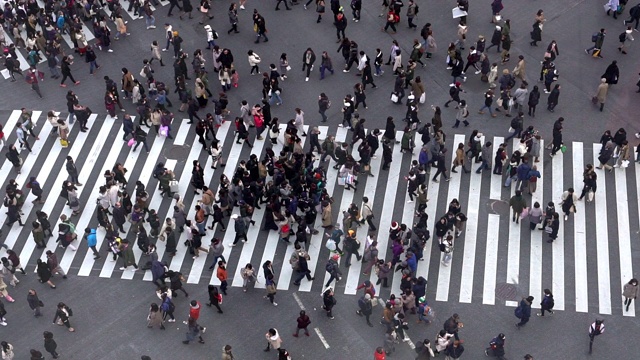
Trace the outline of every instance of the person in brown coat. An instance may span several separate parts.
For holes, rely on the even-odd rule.
[[[601,82],[597,88],[597,92],[593,99],[595,104],[599,103],[600,105],[600,109],[601,113],[603,111],[604,103],[605,103],[608,91],[609,84],[608,84],[606,79],[605,78],[601,78]]]
[[[125,95],[124,99],[130,98],[134,85],[134,80],[133,75],[129,72],[127,68],[122,68],[122,88],[124,91]]]

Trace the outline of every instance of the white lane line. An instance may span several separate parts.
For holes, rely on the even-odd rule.
[[[495,305],[495,294],[497,270],[498,253],[499,245],[499,226],[500,216],[495,214],[488,214],[488,220],[487,237],[484,273],[483,298],[483,304],[490,305]],[[496,177],[500,181],[501,177],[497,176]]]
[[[292,296],[293,294],[294,299],[302,311],[306,310],[304,304],[303,305],[302,301],[299,296],[296,292],[293,292]]]
[[[327,349],[331,348],[330,347],[328,343],[322,334],[319,328],[315,327],[314,330],[316,333],[318,337],[321,341],[325,347]]]
[[[387,185],[385,189],[384,201],[378,226],[377,239],[378,243],[379,259],[386,259],[387,250],[389,246],[388,241],[388,234],[392,220],[391,215],[394,209],[396,196],[398,188],[398,180],[400,176],[402,161],[398,160],[404,155],[400,152],[401,148],[401,144],[393,144],[392,158],[396,160],[391,162],[388,172]],[[376,284],[378,278],[373,270],[370,276],[370,281],[374,284]],[[395,135],[396,142],[400,140],[405,132],[397,131]],[[380,293],[380,285],[375,285],[376,290],[376,295]],[[390,182],[392,185],[388,186]]]
[[[620,275],[621,286],[620,291],[620,295],[622,292],[622,288],[630,279],[634,277],[632,266],[631,247],[630,239],[631,235],[630,230],[630,225],[627,188],[626,169],[618,168],[614,168],[615,178],[616,210],[618,229],[618,235]],[[635,317],[635,306],[629,307],[629,311],[623,311],[624,316]],[[623,304],[623,296],[619,297],[622,306]],[[632,154],[631,159],[634,159]]]
[[[521,231],[520,224],[517,224],[511,220],[513,216],[511,207],[509,207],[508,218],[510,226],[509,227],[508,255],[507,266],[507,274],[506,283],[514,284],[518,285],[520,281],[519,277],[520,255],[520,237]],[[515,182],[511,182],[509,199],[515,195]],[[517,306],[518,301],[505,301],[506,306]],[[512,149],[516,149],[519,142],[518,137],[513,139]]]
[[[464,243],[464,252],[462,268],[461,281],[459,300],[462,303],[471,303],[472,299],[476,253],[478,225],[480,213],[479,209],[480,205],[480,198],[482,179],[482,173],[478,174],[474,169],[473,163],[471,158],[469,167],[471,172],[470,176],[469,195],[467,207],[467,216],[468,220],[466,225],[466,229],[463,229]],[[484,148],[485,139],[483,136],[480,141]]]
[[[492,179],[490,189],[490,200],[501,200],[502,188],[502,176],[493,174],[493,167],[491,170],[492,175]],[[495,154],[500,144],[504,143],[504,137],[494,137],[493,144],[492,155],[493,157],[492,161],[492,165],[495,166]],[[503,174],[505,171],[507,166],[503,166]],[[495,178],[499,181],[494,181]]]
[[[529,294],[542,294],[542,280],[543,258],[543,244],[546,244],[546,240],[543,236],[544,231],[535,229],[531,231],[531,240],[530,269],[530,279]],[[542,160],[539,164],[533,163],[531,164],[536,166],[541,175],[541,176],[537,181],[537,187],[532,196],[532,200],[531,209],[536,201],[540,204],[541,209],[544,210],[546,207],[545,201],[543,201],[544,177],[544,168]],[[540,145],[541,153],[544,153],[544,141],[540,139]],[[533,308],[540,308],[539,302],[535,301],[532,305]]]
[[[586,239],[585,201],[578,201],[575,205],[577,210],[574,214],[573,219],[574,236],[575,278],[575,299],[577,312],[588,312],[588,279]],[[582,185],[582,174],[584,167],[584,151],[582,142],[572,142],[572,149],[573,187],[577,194],[581,191]]]
[[[453,261],[456,256],[455,249],[450,263],[446,266],[439,262],[439,273],[437,282],[436,297],[436,301],[448,301],[451,272],[451,268],[453,265]],[[457,174],[448,173],[451,178],[448,185],[447,204],[453,199],[459,196],[461,181],[461,177],[464,171],[461,171]],[[453,141],[450,145],[453,151],[451,151],[452,156],[454,156],[459,143],[465,144],[465,136],[460,134],[456,134]],[[442,182],[442,177],[437,180]],[[454,249],[455,247],[456,240],[454,240]]]
[[[610,277],[608,225],[607,221],[595,221],[596,233],[597,265],[598,291],[599,314],[612,314],[611,291],[611,281]],[[595,190],[593,205],[595,209],[596,219],[608,219],[608,211],[606,201],[607,188],[605,178],[606,173],[601,171],[596,170],[598,178],[596,192]],[[593,152],[594,166],[598,166],[598,160],[601,144],[593,144]],[[636,179],[640,179],[640,168],[636,167]]]
[[[552,244],[553,255],[552,256],[552,292],[554,295],[555,305],[554,310],[564,310],[565,306],[564,262],[564,245],[565,247],[563,213],[561,208],[560,201],[563,191],[563,181],[564,177],[563,172],[563,160],[564,154],[559,152],[552,158],[552,199],[554,199],[556,210],[560,215],[558,238]]]

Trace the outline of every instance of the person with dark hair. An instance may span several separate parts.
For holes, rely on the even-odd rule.
[[[517,307],[514,312],[515,316],[519,318],[520,322],[515,324],[516,328],[519,329],[523,326],[529,321],[531,314],[531,305],[534,299],[533,295],[522,299]]]
[[[53,338],[53,333],[49,332],[50,331],[46,331],[43,333],[44,339],[44,346],[46,351],[50,353],[53,357],[55,359],[59,358],[59,355],[56,350],[57,348],[57,344]],[[32,354],[33,356],[33,352],[32,350]]]
[[[593,324],[589,327],[589,335],[590,339],[589,348],[589,354],[593,353],[592,352],[592,348],[595,337],[601,334],[605,331],[604,320],[598,319],[597,318]]]

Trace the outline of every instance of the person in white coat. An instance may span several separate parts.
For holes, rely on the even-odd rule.
[[[248,50],[248,60],[249,64],[251,67],[251,73],[249,74],[253,75],[258,74],[260,73],[259,68],[259,66],[258,66],[261,61],[260,57],[252,50]],[[255,74],[254,73],[255,70]]]
[[[299,108],[295,108],[295,114],[296,112],[294,123],[297,129],[298,133],[300,133],[302,137],[303,136],[307,136],[306,132],[304,130],[304,112]]]

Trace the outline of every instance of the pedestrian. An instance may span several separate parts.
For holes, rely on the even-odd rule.
[[[208,289],[209,301],[207,304],[208,307],[214,306],[218,309],[218,313],[223,313],[223,312],[220,307],[223,301],[222,294],[220,294],[217,287],[213,285],[208,285]]]
[[[262,36],[263,38],[264,36],[264,42],[268,42],[269,41],[266,35],[267,31],[265,21],[261,14],[259,14],[257,9],[254,9],[253,14],[254,28],[254,32],[256,32],[256,38],[255,43],[259,43]],[[242,10],[242,5],[241,8]]]
[[[601,79],[599,86],[598,86],[596,94],[593,96],[592,101],[595,104],[599,104],[600,113],[601,112],[602,112],[604,107],[604,103],[605,103],[609,86],[609,85],[606,78],[601,78],[600,81]]]
[[[66,169],[70,178],[71,178],[71,182],[73,183],[77,186],[81,186],[83,185],[79,182],[78,175],[78,171],[76,166],[71,156],[67,156],[66,159]]]
[[[338,260],[340,259],[340,255],[336,254],[334,254],[327,262],[325,268],[325,270],[329,273],[330,277],[326,284],[325,283],[325,287],[329,287],[329,286],[333,280],[340,281],[342,274],[339,267]]]
[[[81,83],[78,81],[76,81],[71,73],[71,69],[70,67],[73,63],[74,59],[72,55],[67,55],[62,58],[61,67],[62,79],[60,83],[61,88],[62,87],[66,87],[66,84],[64,84],[65,80],[68,78],[75,84],[73,85],[78,85]]]
[[[40,309],[44,304],[39,298],[36,291],[33,289],[29,289],[27,297],[27,301],[29,306],[34,312],[34,317],[38,317],[42,316]]]
[[[188,344],[192,341],[194,341],[196,337],[198,337],[198,341],[201,345],[205,343],[202,337],[202,332],[203,334],[207,327],[202,327],[198,325],[197,320],[189,316],[188,320],[185,323],[187,324],[188,328],[186,335],[186,339],[183,342],[183,344]]]
[[[544,317],[544,313],[545,311],[549,312],[550,316],[554,314],[553,308],[555,304],[553,295],[549,289],[544,289],[544,293],[542,302],[540,303],[541,307],[541,311],[535,315]]]
[[[240,273],[243,280],[243,292],[247,292],[249,283],[255,282],[256,280],[255,270],[253,268],[252,264],[248,263],[245,267],[241,269]],[[220,261],[218,264],[219,264],[220,267]]]
[[[69,319],[73,314],[72,310],[63,302],[58,303],[56,311],[54,316],[53,323],[59,325],[63,325],[67,327],[69,332],[73,332],[76,330],[72,327],[71,327]]]
[[[229,345],[225,345],[223,349],[222,358],[222,360],[234,360],[234,357],[231,350],[232,350],[232,347]]]
[[[529,321],[531,314],[531,305],[534,299],[533,295],[522,299],[517,307],[514,311],[515,316],[520,319],[520,322],[515,324],[516,328],[519,329],[523,326]]]
[[[577,195],[574,193],[574,189],[570,187],[565,191],[563,193],[561,199],[562,199],[561,206],[564,213],[564,221],[568,220],[570,213],[575,213],[576,211],[575,203],[578,199]]]
[[[432,179],[433,182],[438,183],[437,177],[441,174],[445,179],[446,182],[450,181],[450,177],[446,175],[446,169],[445,156],[447,149],[443,147],[440,150],[437,154],[434,159],[434,161],[436,164],[437,170]]]
[[[365,317],[367,323],[370,327],[374,327],[373,326],[370,321],[370,315],[371,317],[373,307],[372,302],[371,295],[367,293],[358,300],[359,311],[358,309],[356,312],[357,314]]]
[[[505,351],[504,349],[506,336],[502,333],[490,340],[489,347],[485,349],[485,355],[488,357],[496,357],[501,360],[507,359],[504,357]]]
[[[630,17],[629,19],[624,21],[624,25],[627,25],[627,23],[631,23],[635,20],[635,30],[639,29],[638,28],[638,25],[640,21],[640,4],[638,4],[634,6],[629,10]]]
[[[598,319],[596,319],[594,323],[593,322],[589,328],[590,345],[589,343],[589,354],[593,353],[592,352],[592,348],[595,337],[605,332],[604,320]]]
[[[446,349],[446,355],[445,360],[457,359],[461,357],[463,352],[464,352],[463,341],[461,340],[455,340],[452,342],[450,342]]]
[[[458,333],[459,329],[463,328],[464,324],[460,320],[458,313],[454,313],[451,317],[446,320],[443,326],[444,330],[447,334],[446,338],[450,337],[449,334],[452,334],[455,338],[455,340],[459,340],[459,336]],[[451,342],[449,341],[446,346],[450,345]],[[437,342],[440,343],[440,341]]]
[[[270,328],[266,334],[265,333],[265,337],[268,341],[267,346],[264,350],[266,352],[270,351],[271,349],[272,348],[276,350],[280,349],[282,342],[282,340],[276,328]]]
[[[51,270],[46,262],[42,261],[42,259],[38,259],[37,262],[37,266],[36,270],[38,278],[41,283],[48,283],[51,288],[54,289],[56,288],[56,285],[50,280],[52,276]]]
[[[332,314],[332,310],[334,306],[335,306],[337,302],[334,296],[333,288],[329,287],[327,287],[324,291],[322,295],[323,299],[323,304],[322,309],[324,309],[327,313],[327,317],[330,319],[334,319],[334,316]]]
[[[175,322],[175,318],[173,314],[175,310],[175,304],[173,303],[170,295],[169,295],[172,291],[167,289],[167,293],[163,293],[161,296],[162,303],[160,307],[163,313],[163,315],[162,319],[167,321],[168,322]],[[169,317],[169,319],[166,318]]]
[[[42,94],[41,94],[39,86],[39,82],[45,81],[44,80],[44,73],[38,70],[34,67],[31,67],[27,73],[25,77],[26,82],[30,84],[32,89],[32,90],[36,92],[40,98],[43,98]]]
[[[227,33],[229,34],[233,31],[235,33],[239,33],[237,26],[238,22],[237,8],[237,4],[235,2],[230,4],[228,12],[228,16],[231,27],[228,31]]]
[[[44,344],[45,350],[51,354],[54,359],[60,358],[59,357],[59,355],[56,350],[57,348],[57,344],[53,338],[53,333],[49,332],[50,331],[46,331],[43,333],[44,339]]]
[[[165,330],[165,326],[163,324],[163,320],[162,315],[160,312],[159,306],[155,303],[152,303],[150,306],[149,313],[147,319],[147,327],[149,328],[153,328],[157,326],[162,330]]]
[[[619,52],[623,54],[627,54],[626,47],[625,45],[627,41],[634,41],[634,39],[632,35],[631,35],[633,30],[631,26],[628,26],[626,30],[619,35],[620,46],[618,48]]]
[[[593,53],[592,56],[595,57],[602,58],[601,52],[606,33],[606,30],[603,28],[601,28],[600,31],[592,35],[591,40],[592,41],[594,45],[591,47],[584,50],[586,54],[589,54],[593,49]],[[625,24],[626,26],[626,21]]]
[[[514,197],[513,195],[509,201],[509,205],[513,210],[512,221],[518,223],[522,213],[527,206],[526,201],[522,195],[522,190],[516,189]]]
[[[622,294],[625,299],[624,302],[625,308],[625,312],[628,312],[631,304],[633,300],[637,299],[637,297],[640,292],[640,288],[638,285],[638,280],[633,277],[630,281],[623,286],[623,292]]]

